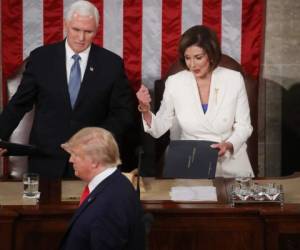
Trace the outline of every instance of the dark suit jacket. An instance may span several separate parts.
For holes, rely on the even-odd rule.
[[[34,107],[35,113],[32,129],[30,135],[30,143],[35,145],[42,151],[43,155],[31,157],[29,161],[29,171],[36,172],[47,177],[62,177],[69,157],[60,149],[60,144],[66,142],[72,135],[83,127],[92,126],[102,127],[111,131],[120,143],[122,135],[134,124],[133,111],[133,95],[124,72],[122,59],[114,53],[92,44],[82,83],[74,109],[72,110],[69,97],[66,70],[65,41],[38,48],[31,53],[18,90],[5,108],[0,117],[0,139],[8,139],[24,115]]]
[[[117,170],[97,186],[77,210],[72,218],[68,229],[62,241],[61,246],[61,250],[87,250],[91,249],[112,250],[141,250],[145,249],[145,232],[142,220],[142,212],[140,203],[137,194],[129,180]]]

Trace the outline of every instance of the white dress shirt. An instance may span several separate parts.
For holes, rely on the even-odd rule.
[[[65,44],[66,52],[66,64],[67,80],[69,84],[69,80],[71,68],[74,62],[74,59],[71,57],[75,54],[77,54],[71,48],[66,40]],[[79,55],[81,59],[79,61],[81,72],[81,81],[82,81],[87,64],[89,54],[91,46],[90,45],[87,49],[82,52],[79,53],[78,55]]]

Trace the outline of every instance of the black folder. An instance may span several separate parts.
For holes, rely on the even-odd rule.
[[[210,146],[216,142],[211,141],[195,140],[172,140],[166,153],[165,164],[163,172],[163,177],[168,178],[179,178],[198,179],[196,178],[204,179],[208,179],[215,178],[216,167],[217,163],[218,155],[218,149],[211,148]]]
[[[32,155],[37,154],[37,147],[33,145],[23,144],[16,143],[5,141],[0,139],[0,148],[3,148],[7,150],[7,154],[6,152],[5,155],[10,156],[21,156]]]

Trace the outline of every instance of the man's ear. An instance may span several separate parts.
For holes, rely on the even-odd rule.
[[[101,163],[97,162],[92,162],[92,164],[91,165],[93,169],[100,168],[102,166]]]

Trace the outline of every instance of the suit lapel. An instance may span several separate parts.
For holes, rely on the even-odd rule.
[[[56,60],[56,64],[55,66],[57,70],[57,74],[54,75],[55,79],[55,81],[57,81],[63,89],[64,95],[65,97],[66,107],[69,107],[70,111],[72,109],[71,106],[70,98],[69,94],[67,77],[66,64],[66,56],[65,43],[65,39],[64,41],[58,44],[58,48],[57,51],[58,55],[57,56],[58,60]]]
[[[208,112],[213,113],[214,107],[210,107],[211,103],[211,100],[213,97],[211,92],[212,86],[211,84],[210,94],[209,98],[208,109],[206,113],[204,113],[203,109],[201,105],[202,105],[199,92],[197,85],[197,82],[195,78],[192,73],[190,73],[190,77],[192,92],[194,102],[193,106],[195,109],[194,113],[199,117],[198,121],[208,130],[213,132],[213,128],[208,118],[209,114],[210,113]],[[187,98],[191,98],[190,96]]]
[[[74,108],[76,108],[85,97],[85,92],[86,88],[88,88],[91,82],[93,82],[94,75],[97,73],[97,77],[99,77],[101,67],[98,63],[96,66],[96,56],[95,45],[92,44],[91,47],[89,54],[87,63],[83,78],[78,95]]]
[[[70,222],[69,229],[71,228],[73,224],[84,211],[94,200],[97,197],[91,193],[86,199],[78,208],[75,213]]]
[[[96,64],[96,58],[95,45],[92,44],[91,47],[90,52],[88,58],[86,69],[84,73],[83,82],[82,80],[82,85],[89,81],[90,77],[94,76],[93,75],[95,70],[98,70],[99,72],[99,66],[98,64],[96,68],[95,62]]]
[[[86,199],[78,208],[72,218],[70,222],[67,230],[63,237],[62,244],[63,244],[73,226],[73,225],[84,211],[85,211],[96,198],[96,194],[97,194],[102,191],[105,185],[104,185],[102,181],[96,188]]]
[[[218,69],[215,69],[212,74],[212,75],[209,100],[207,113],[206,114],[206,118],[208,122],[212,125],[218,114],[222,108],[222,104],[223,100],[225,94],[226,86],[224,83],[224,79],[219,78]]]
[[[202,104],[201,101],[198,89],[197,82],[193,74],[191,72],[190,77],[191,85],[193,96],[194,102],[194,106],[197,110],[198,115],[202,118],[200,119],[205,119],[203,109],[202,111],[201,104]]]
[[[118,170],[116,170],[116,171],[105,179],[100,183],[98,185],[86,199],[76,211],[70,222],[70,224],[68,230],[66,234],[69,232],[72,227],[72,226],[80,216],[95,200],[105,188],[105,187],[111,183],[118,173]]]
[[[205,114],[201,106],[201,102],[196,80],[191,72],[190,79],[191,83],[190,85],[192,89],[192,96],[194,104],[193,107],[196,107],[195,114],[198,114],[199,120],[206,129],[214,133],[214,126],[215,126],[214,122],[218,114],[222,109],[222,104],[223,100],[226,90],[226,84],[224,84],[224,79],[220,78],[218,72],[218,68],[213,71],[211,81],[210,91],[208,103],[208,108]],[[191,99],[191,96],[187,97]]]
[[[78,208],[75,212],[75,213],[72,218],[70,222],[67,230],[63,237],[62,241],[61,242],[61,246],[63,246],[65,241],[67,238],[70,231],[72,227],[75,222],[88,206],[92,203],[95,198],[96,197],[91,195],[93,194],[90,194],[87,198]]]

